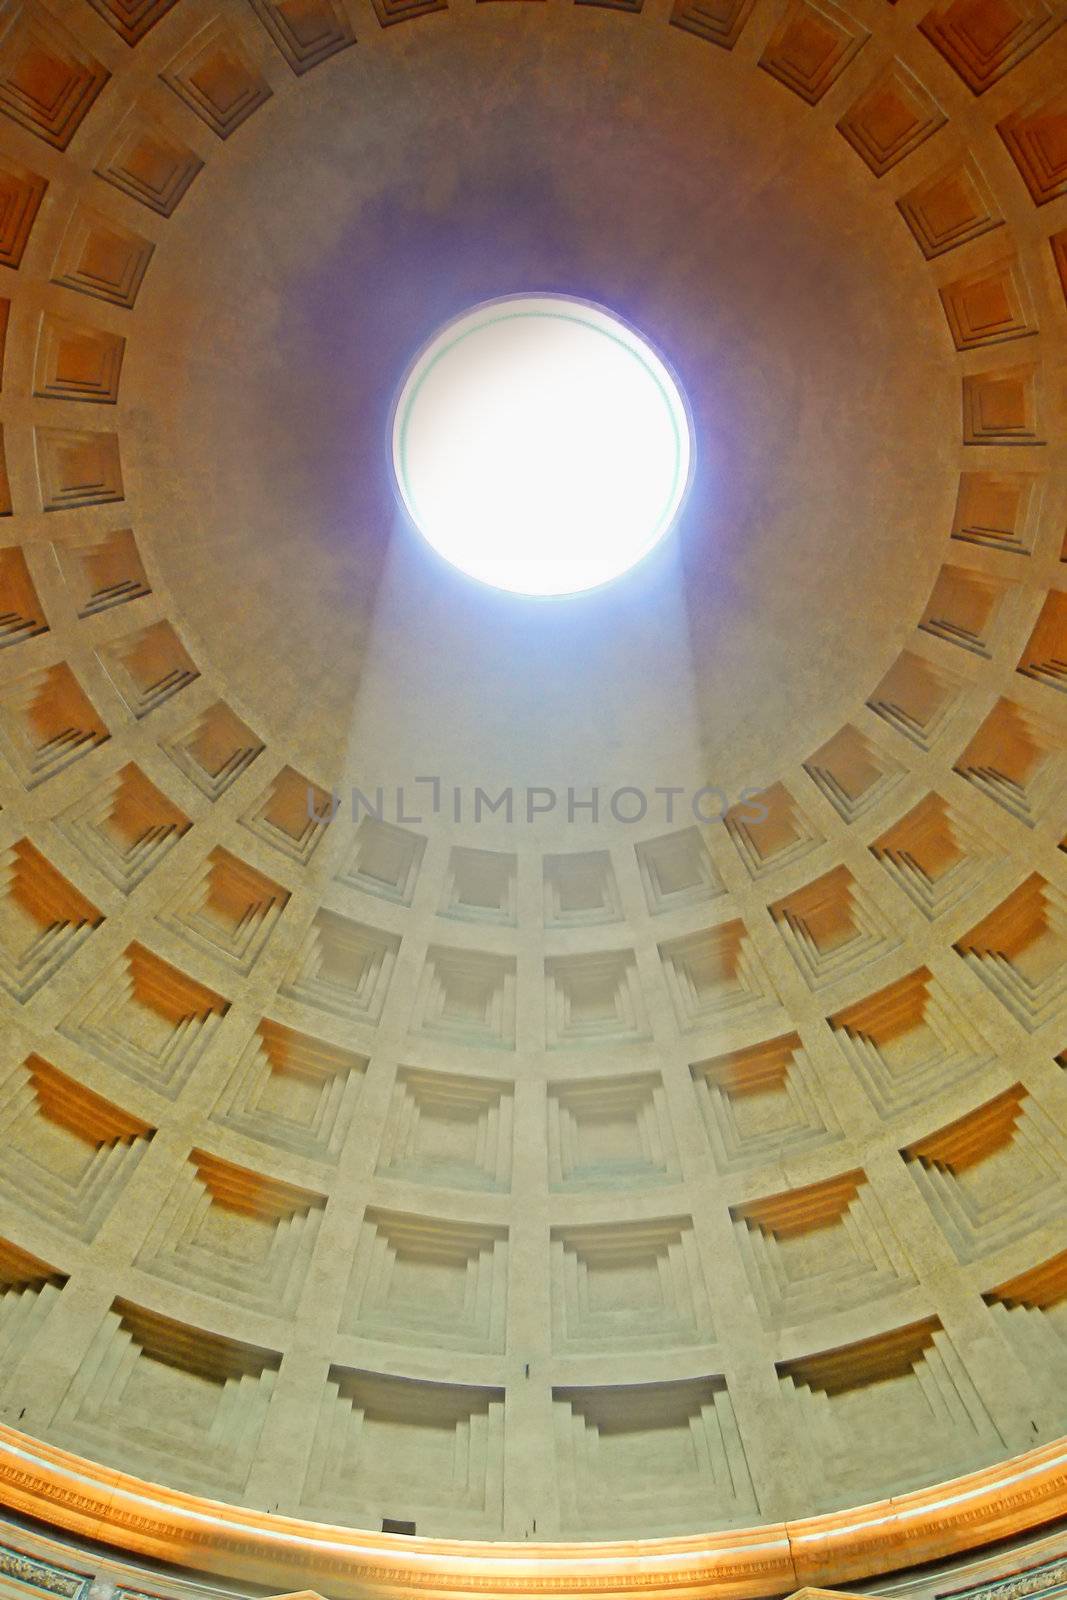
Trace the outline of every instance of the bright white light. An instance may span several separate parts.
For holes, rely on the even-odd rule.
[[[443,328],[418,357],[403,386],[394,417],[392,446],[396,476],[406,508],[429,544],[464,573],[499,588],[534,595],[559,595],[593,588],[621,575],[648,553],[669,530],[687,488],[691,457],[690,425],[678,386],[663,362],[635,332],[602,308],[559,296],[514,296],[480,305]]]

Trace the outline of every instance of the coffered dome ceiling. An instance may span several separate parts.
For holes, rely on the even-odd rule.
[[[1002,1461],[1067,1432],[1067,853],[1067,6],[1042,0],[626,0],[250,0],[6,0],[0,38],[0,326],[5,328],[0,572],[0,1008],[0,1418],[39,1439],[175,1489],[316,1521],[487,1540],[627,1539],[751,1527],[894,1495]],[[613,308],[648,336],[676,369],[692,407],[698,467],[676,535],[629,578],[567,603],[541,604],[470,585],[427,549],[398,513],[387,456],[391,406],[409,360],[441,323],[479,301],[516,292],[574,293]],[[474,791],[510,787],[516,809],[474,817]],[[383,792],[383,820],[352,818],[352,787]]]

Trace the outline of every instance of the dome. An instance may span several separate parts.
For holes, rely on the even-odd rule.
[[[1067,1432],[1067,98],[1067,10],[1022,0],[11,0],[0,40],[0,814],[5,864],[0,932],[0,1503],[91,1539],[292,1590],[318,1570],[291,1553],[331,1539],[365,1562],[453,1560],[503,1593],[508,1560],[566,1558],[595,1585],[660,1560],[737,1562],[752,1595],[886,1572],[1045,1522],[1064,1504],[1058,1440]],[[511,300],[587,306],[641,335],[678,388],[693,447],[653,549],[614,581],[570,595],[512,593],[455,571],[420,534],[394,474],[393,417],[419,354],[472,308]],[[566,448],[633,458],[632,412],[571,405]],[[269,1569],[270,1519],[293,1540],[283,1582]],[[879,1534],[873,1503],[929,1532]]]

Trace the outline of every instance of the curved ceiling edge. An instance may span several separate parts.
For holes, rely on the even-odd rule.
[[[295,1588],[325,1579],[337,1600],[407,1595],[414,1591],[442,1599],[490,1592],[515,1596],[577,1593],[609,1597],[662,1591],[678,1599],[773,1596],[806,1585],[826,1586],[904,1569],[1014,1536],[1067,1515],[1067,1437],[947,1483],[840,1512],[704,1536],[591,1543],[517,1543],[447,1540],[379,1534],[261,1513],[171,1490],[95,1464],[0,1425],[0,1504],[11,1510],[142,1556],[249,1582]]]

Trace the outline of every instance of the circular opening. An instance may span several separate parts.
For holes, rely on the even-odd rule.
[[[688,413],[679,388],[663,361],[636,332],[603,308],[563,296],[514,296],[477,306],[440,330],[417,358],[403,386],[394,417],[392,445],[395,472],[403,501],[417,528],[436,551],[467,575],[504,590],[539,596],[575,593],[604,584],[630,569],[666,535],[678,512],[689,480],[692,446]]]

